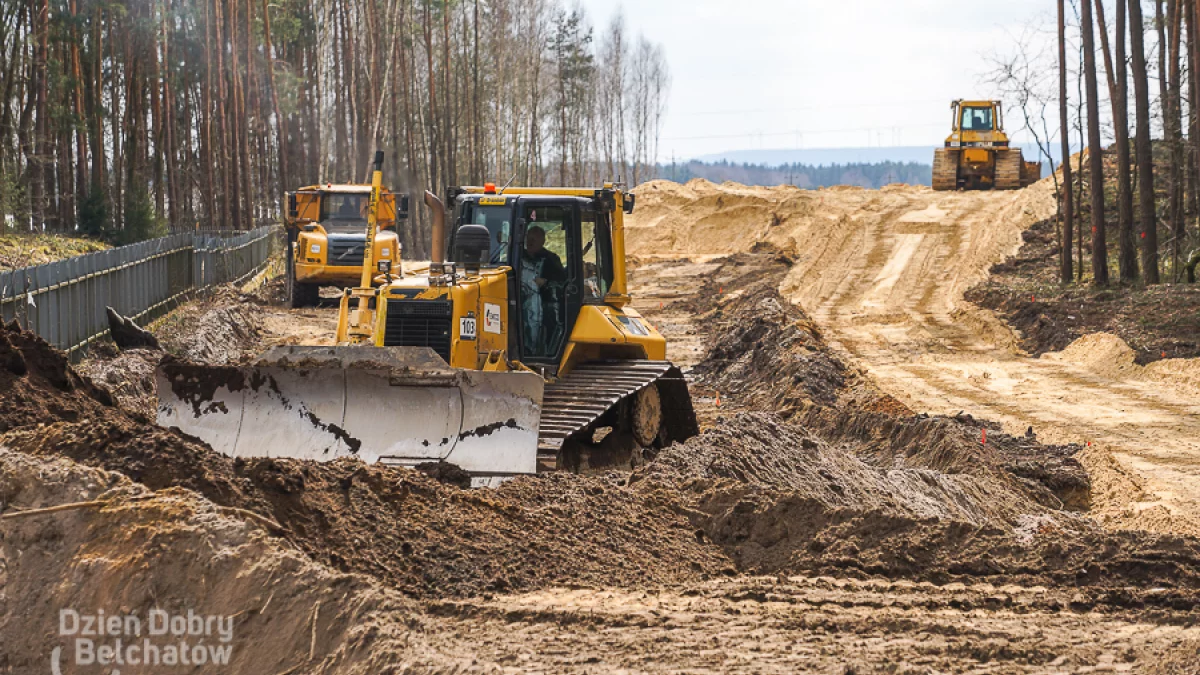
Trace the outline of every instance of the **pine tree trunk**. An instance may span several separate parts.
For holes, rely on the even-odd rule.
[[[1066,59],[1065,14],[1065,0],[1058,0],[1059,99],[1059,107],[1063,164],[1062,162],[1063,180],[1060,188],[1063,208],[1062,238],[1060,242],[1060,280],[1064,283],[1070,283],[1073,279],[1073,264],[1072,255],[1074,216],[1074,208],[1069,125],[1067,85],[1068,81],[1068,67]]]
[[[1104,58],[1113,117],[1118,169],[1118,256],[1119,276],[1122,281],[1132,281],[1138,276],[1136,251],[1133,235],[1133,209],[1128,120],[1125,21],[1126,10],[1122,1],[1118,0],[1116,9],[1115,60],[1110,50],[1104,8],[1102,0],[1095,0],[1095,7]]]
[[[1085,85],[1087,93],[1088,131],[1088,149],[1091,211],[1093,284],[1100,286],[1107,285],[1109,280],[1105,233],[1103,155],[1101,140],[1099,112],[1099,98],[1095,52],[1095,42],[1091,3],[1086,0],[1081,5],[1083,39],[1085,62]]]
[[[1137,161],[1138,191],[1138,207],[1142,253],[1141,258],[1142,275],[1146,284],[1159,284],[1156,213],[1154,189],[1153,162],[1151,144],[1151,129],[1148,70],[1145,52],[1144,23],[1140,0],[1128,0],[1131,40],[1136,119],[1135,150]]]

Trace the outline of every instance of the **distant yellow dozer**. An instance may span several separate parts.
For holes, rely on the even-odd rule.
[[[943,191],[962,189],[967,190],[1015,190],[1028,186],[1040,179],[1042,168],[1041,162],[1025,162],[1020,148],[1011,148],[1008,135],[1004,132],[1002,106],[1000,101],[969,101],[955,100],[951,105],[953,111],[952,134],[945,140],[945,147],[935,150],[932,174],[932,189]]]

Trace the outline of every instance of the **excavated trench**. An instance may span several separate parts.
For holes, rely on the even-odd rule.
[[[639,309],[671,339],[676,361],[687,368],[705,432],[636,470],[593,476],[554,474],[515,480],[495,490],[466,490],[449,466],[416,471],[364,465],[355,461],[232,460],[185,434],[153,425],[152,371],[158,352],[126,352],[85,363],[82,376],[44,342],[12,325],[0,332],[0,534],[0,644],[0,669],[30,667],[52,646],[51,612],[66,603],[136,607],[190,603],[241,616],[239,630],[256,648],[242,653],[238,671],[374,672],[408,663],[409,672],[487,672],[495,664],[550,673],[635,667],[650,670],[875,672],[880,663],[901,664],[903,672],[956,672],[971,664],[1006,663],[1008,672],[1062,672],[1113,660],[1171,671],[1199,643],[1200,541],[1188,537],[1104,530],[1087,516],[1094,489],[1073,445],[1048,445],[969,415],[917,415],[829,343],[820,326],[779,293],[798,262],[795,247],[775,243],[700,260],[640,259],[634,267]],[[237,363],[267,345],[307,341],[329,323],[329,309],[292,312],[272,301],[269,290],[253,297],[228,292],[160,331],[185,338],[165,341],[168,351],[205,363]],[[757,650],[738,642],[724,655],[694,646],[729,641],[719,617],[734,614],[760,637]],[[892,645],[875,653],[829,637],[857,633]],[[1137,628],[1145,639],[1089,643],[1087,637]],[[809,608],[789,620],[758,606]],[[807,661],[786,646],[798,640],[814,648]],[[23,511],[91,503],[44,515]],[[558,647],[522,651],[521,640]],[[63,578],[84,579],[88,585],[65,589]]]

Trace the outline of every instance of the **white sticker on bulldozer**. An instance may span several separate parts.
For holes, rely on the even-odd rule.
[[[477,319],[473,316],[468,316],[460,319],[460,339],[465,340],[476,340],[477,323]]]
[[[495,304],[484,303],[484,331],[495,334],[502,334],[500,306]]]

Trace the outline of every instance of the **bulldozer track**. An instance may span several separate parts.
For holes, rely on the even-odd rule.
[[[996,152],[996,165],[995,188],[1002,190],[1015,190],[1022,188],[1023,160],[1022,151],[1018,149],[1003,149]]]
[[[699,432],[682,372],[669,361],[637,361],[600,361],[586,363],[576,368],[568,375],[545,386],[539,433],[539,455],[552,455],[557,453],[567,439],[590,426],[623,400],[652,385],[657,386],[662,397],[663,425],[669,438],[685,439]]]
[[[1021,180],[1022,188],[1027,187],[1035,183],[1041,179],[1042,171],[1042,162],[1022,162],[1022,173]]]
[[[955,190],[957,186],[957,174],[958,152],[946,149],[937,149],[935,152],[932,173],[932,186],[934,190],[943,191]]]

